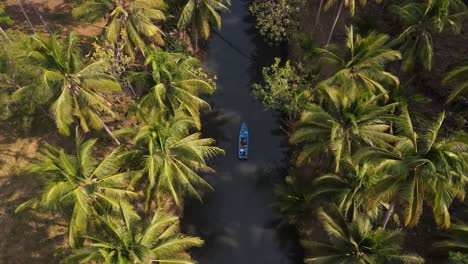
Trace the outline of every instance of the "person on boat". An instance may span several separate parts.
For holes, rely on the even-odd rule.
[[[246,138],[241,138],[241,146],[246,146],[247,144],[247,142]]]

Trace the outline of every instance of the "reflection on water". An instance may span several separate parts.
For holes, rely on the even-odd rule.
[[[273,187],[286,173],[287,160],[286,153],[286,139],[279,129],[277,116],[265,111],[260,104],[250,97],[251,82],[257,78],[262,67],[271,64],[275,55],[280,56],[279,51],[264,46],[255,36],[252,19],[248,14],[248,0],[234,0],[230,12],[223,17],[223,27],[219,34],[214,36],[210,43],[204,65],[205,69],[217,75],[218,91],[209,99],[213,109],[203,115],[203,135],[217,140],[218,145],[226,150],[226,156],[213,161],[211,165],[216,169],[217,173],[206,177],[215,190],[205,196],[203,204],[196,201],[187,201],[183,223],[184,230],[191,234],[201,236],[206,242],[205,247],[192,251],[195,258],[202,264],[286,264],[301,263],[301,253],[294,230],[287,227],[279,229],[280,215],[269,206],[273,200]],[[244,120],[248,123],[250,136],[249,160],[240,162],[237,158],[237,150],[239,127]]]

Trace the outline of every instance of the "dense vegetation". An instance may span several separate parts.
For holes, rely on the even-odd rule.
[[[436,36],[445,33],[445,38],[437,41],[449,41],[466,30],[467,2],[459,0],[347,1],[307,1],[318,18],[309,38],[304,37],[313,12],[306,13],[293,23],[301,25],[288,33],[290,47],[295,51],[286,62],[277,58],[273,65],[263,69],[264,81],[253,86],[253,94],[269,108],[283,113],[290,144],[294,154],[291,158],[291,171],[284,184],[278,187],[275,205],[283,214],[286,222],[296,225],[303,238],[306,251],[305,263],[423,263],[425,259],[409,253],[417,242],[427,246],[422,254],[436,256],[440,264],[447,256],[450,263],[463,263],[467,260],[466,223],[453,224],[453,218],[461,218],[460,207],[466,208],[464,201],[467,188],[468,162],[468,138],[466,134],[466,112],[454,109],[466,109],[466,101],[463,94],[467,87],[468,70],[464,61],[440,70],[435,60]],[[250,10],[257,16],[257,25],[263,34],[283,19],[284,13],[280,16],[259,14],[259,4],[272,5],[274,1],[254,1]],[[424,235],[436,241],[431,250],[428,240],[404,241],[405,233],[412,234],[419,225],[428,226],[436,225],[439,231]],[[412,88],[416,85],[420,85],[428,73],[435,70],[447,72],[437,80],[440,91],[433,91],[423,87]],[[333,34],[343,13],[342,8],[347,8],[352,16],[344,19],[346,39],[333,41]],[[319,25],[319,15],[335,7],[337,12],[330,25]],[[319,39],[317,27],[331,28],[327,37]],[[298,1],[278,1],[285,5],[295,5]],[[324,230],[323,240],[317,235],[317,230]],[[271,37],[270,41],[281,42],[285,39]],[[432,221],[426,216],[427,210],[432,211]],[[433,94],[442,94],[446,98],[439,98]]]
[[[0,105],[2,109],[2,124],[23,135],[28,135],[33,127],[50,128],[46,132],[67,138],[60,142],[75,142],[61,145],[44,143],[33,161],[27,166],[26,171],[32,177],[38,178],[40,191],[37,196],[17,206],[15,213],[20,214],[27,210],[52,213],[68,220],[68,243],[72,250],[70,256],[63,259],[63,263],[195,263],[186,250],[204,245],[203,239],[183,235],[180,231],[178,217],[187,195],[202,199],[202,193],[212,188],[202,177],[215,171],[206,164],[208,160],[224,152],[213,144],[215,140],[201,136],[200,110],[209,109],[209,105],[201,96],[211,94],[216,88],[212,76],[201,69],[198,60],[192,56],[208,38],[211,26],[221,27],[220,12],[226,11],[229,3],[224,1],[100,0],[82,0],[74,4],[71,14],[77,23],[106,21],[103,30],[94,40],[84,39],[74,32],[67,34],[55,33],[33,28],[36,33],[30,36],[21,31],[7,30],[2,36]],[[4,15],[1,19],[2,26],[12,26],[12,20]]]

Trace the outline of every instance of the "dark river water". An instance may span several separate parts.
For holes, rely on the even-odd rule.
[[[226,155],[213,161],[212,165],[218,173],[206,177],[215,190],[205,195],[203,204],[197,201],[187,201],[183,221],[183,229],[190,234],[201,236],[206,242],[205,246],[192,252],[195,258],[202,264],[289,264],[302,263],[302,258],[296,235],[292,228],[277,228],[281,217],[270,205],[273,200],[273,187],[285,176],[287,163],[287,149],[286,138],[279,128],[278,117],[267,111],[251,97],[251,83],[257,79],[262,66],[271,65],[274,56],[283,56],[280,49],[269,48],[258,39],[248,9],[249,0],[233,0],[229,12],[223,16],[223,27],[210,41],[203,64],[205,69],[217,76],[217,91],[209,100],[213,109],[203,117],[203,133],[205,137],[211,137],[217,140],[217,144],[226,151]],[[238,133],[242,121],[247,121],[250,135],[249,157],[248,161],[238,161],[237,156]]]

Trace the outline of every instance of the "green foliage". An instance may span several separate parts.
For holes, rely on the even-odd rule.
[[[41,71],[42,76],[40,85],[29,84],[15,91],[14,95],[22,100],[30,100],[31,96],[39,103],[49,106],[59,132],[65,135],[70,135],[69,126],[77,121],[83,131],[88,132],[91,128],[100,129],[106,126],[99,115],[104,113],[113,116],[114,114],[105,98],[100,93],[107,92],[120,91],[120,85],[113,77],[103,72],[108,66],[108,62],[100,60],[83,67],[83,59],[81,55],[81,50],[77,48],[78,37],[72,32],[65,43],[60,42],[56,35],[45,39],[38,36],[33,37],[37,47],[28,55],[32,64],[37,66]]]
[[[468,254],[463,254],[459,252],[451,252],[453,251],[449,252],[448,264],[468,264]]]
[[[456,97],[464,92],[468,89],[468,62],[461,65],[460,65],[447,72],[446,75],[442,81],[442,83],[446,85],[450,83],[455,84],[455,86],[449,95],[447,99],[448,103],[452,102]]]
[[[361,215],[358,216],[349,224],[336,208],[327,213],[323,210],[319,210],[319,217],[328,236],[327,242],[311,241],[307,241],[303,242],[306,249],[311,251],[312,257],[304,259],[305,263],[329,264],[346,263],[397,263],[402,264],[406,263],[419,264],[424,263],[424,259],[416,255],[403,253],[402,246],[404,238],[404,234],[399,230],[390,231],[380,228],[375,228],[367,216]]]
[[[366,145],[375,146],[387,146],[392,142],[396,141],[397,137],[390,134],[390,126],[388,122],[389,114],[396,104],[390,104],[381,106],[376,104],[381,97],[372,97],[368,99],[360,97],[353,97],[353,94],[346,94],[337,89],[327,89],[326,103],[322,106],[315,104],[311,104],[306,107],[289,141],[293,144],[301,144],[301,149],[297,158],[297,165],[303,165],[317,157],[316,153],[321,153],[325,155],[333,156],[335,160],[335,172],[340,172],[340,165],[344,160],[348,160],[357,150]]]
[[[123,202],[119,202],[119,211],[114,215],[109,214],[102,216],[98,216],[99,222],[94,233],[86,237],[89,242],[86,246],[74,251],[73,254],[61,262],[62,264],[87,263],[102,263],[111,264],[115,263],[142,264],[155,262],[164,263],[173,263],[196,264],[185,251],[194,247],[201,247],[204,241],[199,238],[181,235],[178,230],[179,218],[167,215],[160,211],[155,214],[149,223],[141,223],[139,215],[135,211],[130,204]]]
[[[127,190],[124,180],[134,176],[135,172],[119,172],[118,148],[98,162],[93,154],[92,149],[96,143],[95,139],[84,141],[76,129],[75,153],[66,153],[63,149],[57,148],[46,143],[40,151],[39,160],[31,165],[28,171],[41,177],[44,185],[40,196],[20,205],[16,210],[16,213],[28,207],[34,207],[59,212],[68,208],[73,208],[69,228],[69,242],[72,247],[79,246],[82,241],[82,236],[88,231],[88,226],[95,216],[104,213],[108,210],[119,210],[119,200],[135,197],[136,193]]]
[[[406,71],[412,70],[415,66],[416,62],[426,70],[431,71],[433,63],[434,52],[433,47],[432,34],[444,32],[449,25],[454,33],[459,33],[461,29],[463,18],[468,14],[466,5],[460,0],[433,0],[425,3],[413,2],[398,6],[395,5],[390,8],[390,11],[398,15],[402,25],[402,31],[394,41],[392,41],[392,45],[397,45],[402,52],[403,56],[403,61],[402,68]]]
[[[263,80],[262,84],[253,84],[253,95],[262,102],[267,109],[273,111],[279,111],[285,113],[290,113],[295,114],[299,112],[304,108],[308,101],[306,86],[303,82],[303,78],[301,78],[294,67],[290,65],[290,61],[286,61],[284,65],[280,67],[281,59],[276,57],[274,62],[271,66],[263,68],[262,72],[263,76]]]
[[[77,18],[86,20],[92,22],[98,21],[100,19],[105,18],[107,22],[104,32],[104,37],[109,43],[113,43],[121,38],[125,44],[125,52],[133,58],[135,57],[135,48],[144,54],[145,44],[149,42],[164,46],[163,32],[154,22],[166,21],[165,11],[167,7],[163,0],[139,0],[125,1],[103,0],[86,0],[73,9],[73,16]]]
[[[288,41],[290,35],[295,29],[298,24],[298,16],[303,8],[305,7],[305,0],[254,0],[249,7],[250,12],[256,17],[256,26],[261,36],[271,45],[283,42]]]
[[[431,206],[436,223],[442,227],[448,228],[451,224],[449,208],[455,198],[462,200],[465,196],[466,182],[464,178],[468,170],[468,142],[465,136],[442,137],[441,129],[445,114],[440,114],[437,120],[431,124],[420,124],[427,129],[423,131],[416,131],[416,126],[407,109],[403,108],[402,113],[396,124],[396,134],[400,137],[395,145],[389,150],[372,148],[368,149],[362,149],[359,155],[363,160],[369,160],[389,176],[376,184],[370,194],[374,201],[383,201],[388,202],[399,201],[403,211],[404,225],[413,226],[417,224],[422,213],[424,202]]]
[[[138,126],[131,128],[126,128],[116,132],[117,136],[128,136],[132,138],[136,145],[125,154],[125,159],[130,161],[143,171],[147,178],[145,182],[146,190],[146,206],[148,210],[153,197],[160,197],[165,194],[171,195],[177,205],[181,205],[181,198],[188,195],[201,199],[198,187],[212,188],[199,174],[213,172],[215,171],[207,165],[207,160],[225,152],[219,148],[212,146],[215,141],[209,138],[201,138],[201,133],[189,133],[195,125],[193,119],[184,114],[183,110],[177,110],[172,118],[167,118],[163,111],[152,108],[149,112],[137,107],[137,116],[140,121]],[[135,182],[140,179],[134,178]]]
[[[325,47],[316,49],[316,52],[321,55],[320,63],[335,67],[331,75],[326,77],[324,81],[317,86],[319,90],[326,89],[329,87],[337,87],[341,93],[359,94],[364,93],[370,96],[381,94],[388,98],[388,92],[385,87],[389,84],[394,84],[399,85],[399,79],[394,75],[385,69],[388,64],[401,59],[401,55],[398,51],[390,49],[387,45],[389,39],[388,35],[372,32],[365,36],[359,34],[355,34],[352,26],[347,29],[346,45],[340,47],[333,44]],[[324,71],[329,71],[329,67],[324,67]]]
[[[196,58],[188,56],[184,54],[166,52],[158,48],[151,46],[146,50],[147,56],[145,64],[150,67],[151,72],[142,72],[135,74],[131,78],[133,81],[143,86],[149,92],[139,100],[140,107],[151,110],[155,107],[161,110],[168,110],[168,114],[173,115],[178,108],[182,108],[185,112],[191,116],[199,129],[201,124],[199,118],[201,108],[209,109],[209,104],[199,97],[203,95],[208,95],[214,92],[215,88],[213,80],[204,72],[199,68],[199,62]]]
[[[198,51],[198,42],[199,38],[207,40],[211,31],[210,27],[214,25],[217,29],[221,29],[221,12],[228,11],[228,5],[230,5],[230,0],[185,0],[185,4],[180,14],[177,26],[182,31],[186,31],[190,33],[195,43],[195,51]]]
[[[0,23],[1,25],[5,25],[9,27],[13,26],[14,22],[8,14],[6,14],[5,9],[2,7],[0,7]]]

